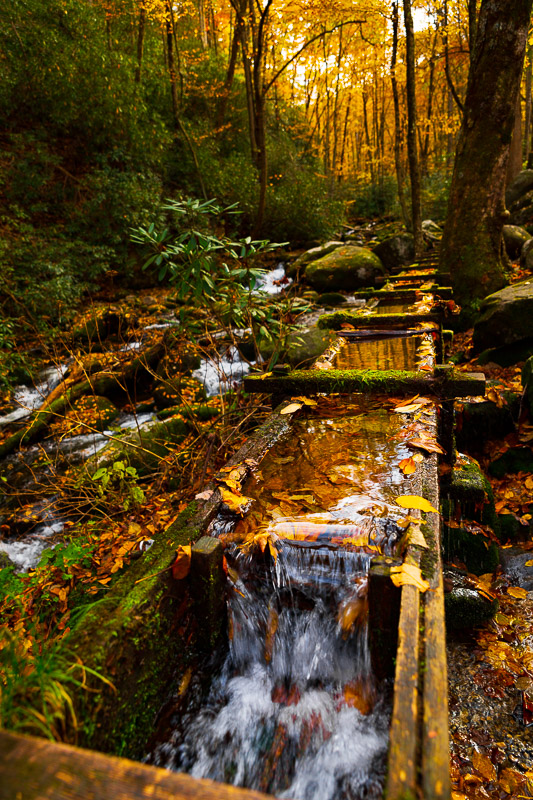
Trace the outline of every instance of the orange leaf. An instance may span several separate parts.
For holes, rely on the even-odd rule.
[[[496,781],[497,777],[497,774],[494,766],[490,760],[486,755],[474,751],[472,758],[473,767],[488,781]]]
[[[390,572],[391,580],[395,586],[412,585],[418,588],[420,592],[425,592],[430,588],[430,584],[424,579],[422,577],[420,569],[414,565],[405,563],[400,566],[392,566]]]
[[[172,575],[175,580],[182,580],[189,574],[190,568],[192,547],[190,545],[182,546],[180,545],[177,550],[177,556],[172,566]]]
[[[518,599],[526,599],[528,592],[524,588],[518,587],[508,587],[507,594],[511,596]]]
[[[406,458],[401,460],[399,464],[399,468],[404,475],[408,475],[413,474],[416,470],[416,464],[413,458]]]
[[[244,511],[251,499],[237,492],[233,492],[220,485],[219,490],[224,504],[231,510],[243,515]]]

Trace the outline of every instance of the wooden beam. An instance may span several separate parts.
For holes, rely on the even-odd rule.
[[[443,399],[485,395],[485,376],[481,373],[464,373],[453,370],[439,378],[438,368],[433,376],[414,371],[389,370],[385,372],[377,370],[315,370],[295,370],[286,375],[264,377],[260,375],[251,375],[244,378],[244,387],[247,392],[254,393],[274,394],[283,397],[294,397],[304,395],[342,393],[357,393],[387,395],[429,394]]]
[[[260,792],[242,789],[206,780],[198,780],[184,774],[171,772],[161,768],[45,740],[0,730],[0,800],[267,800],[268,796]]]

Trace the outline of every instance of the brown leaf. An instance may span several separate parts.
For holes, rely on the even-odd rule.
[[[496,769],[488,757],[482,753],[474,752],[472,758],[472,762],[475,769],[488,781],[496,781],[497,777]]]
[[[223,502],[230,510],[239,513],[242,517],[245,509],[251,501],[251,498],[244,496],[239,491],[234,492],[220,485],[219,489]]]
[[[177,556],[172,566],[172,575],[175,580],[182,580],[189,574],[190,568],[192,547],[190,545],[182,546],[180,545],[177,550]]]

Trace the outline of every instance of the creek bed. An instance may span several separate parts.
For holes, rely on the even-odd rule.
[[[146,759],[151,763],[202,777],[272,793],[279,797],[330,800],[382,797],[391,709],[391,682],[377,681],[373,674],[368,641],[367,575],[373,555],[391,555],[401,535],[407,511],[397,505],[394,498],[408,491],[412,479],[403,476],[398,463],[412,454],[405,442],[413,426],[412,414],[394,414],[386,400],[355,398],[320,398],[317,405],[293,420],[289,433],[270,449],[242,490],[251,499],[250,510],[241,520],[229,512],[218,514],[209,531],[224,542],[228,569],[229,651],[202,703],[197,693],[175,716]]]

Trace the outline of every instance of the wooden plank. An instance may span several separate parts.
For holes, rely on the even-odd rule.
[[[432,590],[425,593],[424,644],[426,670],[424,677],[422,751],[422,786],[424,800],[443,800],[450,797],[451,790],[449,768],[448,699],[447,668],[445,644],[446,640],[442,573],[439,566],[436,586],[432,586]]]
[[[135,762],[37,738],[0,731],[0,800],[144,800],[148,798],[152,800],[267,800],[267,795],[205,780],[198,780],[181,773],[173,773],[163,769]]]
[[[402,593],[392,719],[388,761],[388,774],[385,795],[386,800],[403,800],[407,797],[416,797],[417,774],[418,716],[418,690],[419,672],[418,665],[419,627],[419,591],[414,585],[403,585]]]

